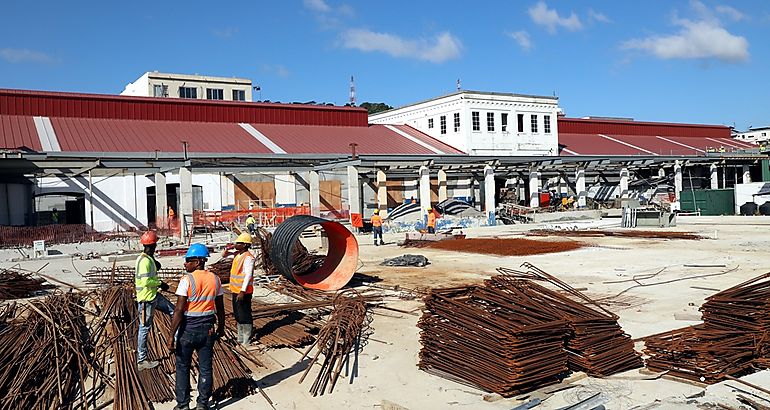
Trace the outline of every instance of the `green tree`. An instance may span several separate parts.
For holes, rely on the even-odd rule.
[[[362,102],[359,106],[366,109],[370,115],[376,113],[393,109],[393,107],[388,105],[384,103],[378,103]]]

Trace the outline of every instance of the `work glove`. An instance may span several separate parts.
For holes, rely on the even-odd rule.
[[[238,293],[236,297],[236,301],[239,303],[242,303],[244,298],[245,292],[242,291]]]
[[[167,283],[163,282],[161,282],[160,287],[161,290],[164,291],[168,291],[170,287]]]

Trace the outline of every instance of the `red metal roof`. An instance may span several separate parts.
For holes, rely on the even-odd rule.
[[[0,115],[0,149],[22,149],[27,148],[36,151],[43,150],[34,123],[33,118],[28,116],[18,116]]]
[[[715,150],[723,148],[727,151],[752,148],[756,147],[748,144],[736,144],[734,140],[730,138],[693,137],[663,136],[653,136],[593,134],[569,134],[559,132],[559,143],[562,148],[561,155],[700,155],[710,149]]]
[[[0,115],[98,118],[210,122],[226,122],[350,126],[364,127],[368,125],[368,113],[364,108],[316,105],[240,102],[127,96],[0,89]]]
[[[372,125],[366,128],[356,127],[335,127],[329,126],[319,127],[290,125],[252,124],[256,129],[288,153],[296,153],[347,154],[351,152],[350,143],[357,143],[356,151],[360,154],[436,154],[433,151],[390,130],[383,125]],[[430,144],[443,152],[443,147]]]
[[[188,141],[188,152],[225,153],[271,153],[273,152],[242,129],[237,123],[211,123],[168,121],[151,121],[75,118],[50,118],[62,151],[89,152],[153,152],[157,150],[161,152],[183,152],[183,141]]]
[[[585,119],[558,117],[558,133],[575,134],[590,134],[660,136],[699,137],[731,138],[731,132],[729,127],[721,125],[687,124],[683,123],[667,123],[604,119]]]
[[[408,134],[424,143],[428,144],[443,152],[447,154],[465,154],[464,152],[457,149],[408,125],[393,125],[393,127],[399,129],[399,130]]]

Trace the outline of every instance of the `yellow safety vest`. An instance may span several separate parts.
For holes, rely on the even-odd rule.
[[[156,296],[161,283],[157,276],[157,269],[154,258],[142,252],[136,261],[135,274],[136,300],[139,302],[148,302],[154,300]]]
[[[246,272],[243,272],[244,261],[247,256],[254,258],[253,254],[249,251],[235,256],[230,273],[229,284],[231,292],[238,294],[241,290],[246,276]],[[249,283],[246,290],[246,294],[253,294],[253,285]]]

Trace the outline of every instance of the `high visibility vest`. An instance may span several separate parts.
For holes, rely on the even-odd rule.
[[[219,278],[209,271],[203,270],[197,270],[192,273],[186,274],[188,282],[187,295],[187,309],[184,316],[195,317],[207,316],[216,314],[215,300],[221,285]]]
[[[256,221],[254,217],[248,217],[245,222],[246,222],[247,225],[254,224],[256,224]]]
[[[146,302],[154,300],[156,296],[161,283],[161,282],[157,277],[157,267],[154,259],[145,253],[141,253],[139,257],[137,258],[135,268],[135,277],[136,299],[139,302]]]
[[[382,218],[378,215],[373,215],[371,218],[371,222],[373,227],[381,227],[382,225]]]
[[[253,254],[249,251],[240,254],[235,256],[230,272],[229,284],[231,292],[238,294],[241,291],[247,272],[243,272],[245,258],[249,257],[254,258]],[[249,283],[246,290],[247,294],[253,294],[253,285]]]
[[[431,227],[435,228],[436,218],[435,214],[432,211],[428,213],[427,219],[427,223],[428,227]]]

